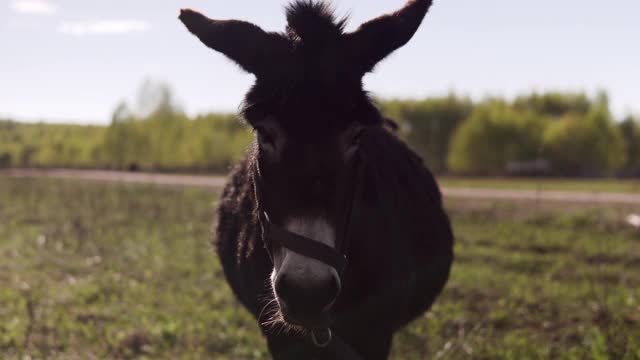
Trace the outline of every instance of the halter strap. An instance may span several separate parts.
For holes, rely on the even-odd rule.
[[[324,263],[334,268],[341,275],[347,264],[347,260],[345,256],[341,254],[335,249],[318,241],[296,234],[269,222],[266,225],[266,236],[277,242],[283,247],[295,252]]]
[[[336,241],[335,248],[318,241],[289,231],[273,223],[264,208],[264,196],[262,186],[262,176],[257,158],[255,162],[256,169],[254,179],[254,190],[258,205],[259,219],[262,232],[262,238],[264,246],[273,264],[274,261],[273,252],[273,245],[277,243],[278,245],[305,256],[317,260],[334,268],[341,276],[346,268],[348,263],[346,254],[350,237],[351,220],[355,202],[359,194],[357,190],[362,178],[359,161],[352,165],[355,172],[349,190],[345,195],[346,207],[345,217],[340,224],[342,228]]]

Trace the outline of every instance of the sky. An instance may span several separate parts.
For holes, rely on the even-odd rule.
[[[207,48],[188,32],[177,19],[180,8],[194,8],[217,20],[233,18],[251,21],[270,31],[282,31],[285,25],[284,8],[289,0],[121,0],[99,1],[73,0],[0,0],[0,117],[10,117],[18,120],[107,124],[117,104],[124,100],[131,102],[144,79],[163,81],[171,85],[179,103],[190,114],[213,111],[235,112],[254,78],[223,56]],[[585,91],[592,96],[599,90],[607,90],[616,117],[640,111],[640,0],[434,0],[434,5],[412,41],[378,66],[376,72],[365,77],[365,88],[380,97],[413,98],[446,95],[451,91],[477,99],[489,96],[504,96],[509,98],[533,91]],[[405,0],[332,0],[338,14],[350,14],[349,31],[363,22],[401,7]]]

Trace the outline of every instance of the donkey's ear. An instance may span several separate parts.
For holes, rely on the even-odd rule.
[[[205,45],[223,54],[241,66],[247,72],[260,76],[273,65],[272,60],[277,53],[282,51],[284,45],[281,37],[273,33],[268,33],[252,23],[235,20],[216,20],[210,19],[198,12],[190,9],[182,9],[179,18],[191,33],[198,37]]]
[[[346,35],[348,44],[347,48],[352,49],[352,57],[355,63],[354,65],[364,74],[373,70],[376,64],[394,51],[407,43],[414,35],[431,5],[433,0],[409,0],[409,2],[401,9],[393,13],[385,15],[369,21],[363,24],[355,31]]]

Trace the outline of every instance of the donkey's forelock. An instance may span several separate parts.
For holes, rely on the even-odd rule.
[[[396,12],[382,16],[365,23],[354,32],[344,33],[346,18],[337,19],[327,2],[315,2],[311,0],[297,0],[287,7],[286,12],[288,24],[286,33],[266,32],[256,25],[247,22],[235,20],[212,20],[193,10],[181,10],[180,19],[194,35],[209,47],[224,54],[237,63],[244,69],[260,78],[278,78],[287,73],[301,61],[308,61],[309,57],[299,56],[298,51],[317,53],[331,51],[337,52],[331,56],[341,68],[341,72],[348,72],[350,77],[359,78],[374,68],[377,63],[410,40],[416,32],[433,0],[411,0],[401,9]]]
[[[300,41],[305,44],[321,46],[322,43],[328,41],[337,41],[342,37],[347,20],[347,18],[337,19],[331,6],[326,2],[314,2],[310,0],[299,0],[292,3],[286,8],[287,28],[287,34],[292,41]]]

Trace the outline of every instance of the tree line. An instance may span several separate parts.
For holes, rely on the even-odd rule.
[[[510,101],[500,98],[488,98],[478,102],[454,94],[444,97],[413,101],[397,100],[379,102],[382,111],[399,122],[401,135],[419,153],[436,173],[494,176],[524,175],[571,176],[589,177],[602,176],[640,176],[640,120],[630,115],[618,122],[613,118],[606,93],[602,92],[593,97],[580,93],[547,92],[522,95]]]
[[[601,93],[593,97],[578,93],[549,92],[523,95],[512,100],[489,98],[475,102],[466,97],[455,95],[419,100],[376,100],[384,115],[395,120],[398,125],[398,135],[403,138],[418,152],[433,171],[440,174],[503,176],[511,175],[598,176],[640,176],[640,123],[632,115],[617,122],[611,114],[606,94]],[[0,119],[0,167],[56,167],[159,171],[224,172],[243,156],[253,136],[249,128],[233,114],[205,114],[190,118],[175,103],[169,87],[146,82],[139,94],[137,109],[133,110],[124,102],[115,109],[109,126],[66,125],[41,123],[29,124]]]

